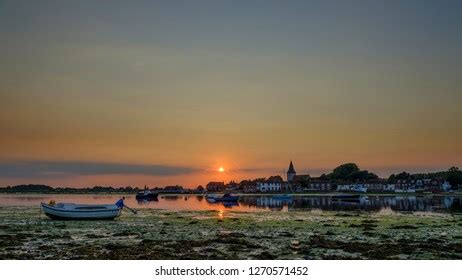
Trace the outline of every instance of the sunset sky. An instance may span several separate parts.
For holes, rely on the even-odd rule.
[[[400,171],[427,172],[462,165],[462,1],[154,1],[0,1],[0,186],[28,183],[42,183],[54,186],[91,186],[96,185],[133,186],[177,184],[194,187],[212,180],[224,181],[281,175],[291,159],[298,173],[318,175],[346,162],[356,162],[360,167],[384,176]]]

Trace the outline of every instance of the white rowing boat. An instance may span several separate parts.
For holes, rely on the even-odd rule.
[[[121,214],[122,209],[114,204],[97,204],[93,205],[87,204],[63,203],[51,204],[41,203],[41,207],[44,213],[49,217],[53,219],[113,219],[117,217]]]

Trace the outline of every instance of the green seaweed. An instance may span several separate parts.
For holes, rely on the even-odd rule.
[[[0,211],[0,259],[462,259],[462,228],[461,215],[416,213],[390,213],[309,211],[271,212],[260,212],[174,211],[147,209],[140,209],[137,215],[125,214],[113,221],[54,221],[44,217],[38,218],[38,208],[28,207],[2,207]]]

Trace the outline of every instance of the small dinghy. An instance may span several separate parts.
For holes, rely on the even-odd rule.
[[[86,204],[64,203],[58,203],[56,204],[52,203],[48,204],[45,203],[41,203],[41,207],[46,215],[52,219],[68,220],[77,219],[113,219],[120,216],[122,210],[123,209],[114,204],[98,204],[92,205]]]

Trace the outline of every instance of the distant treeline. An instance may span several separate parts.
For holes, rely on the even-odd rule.
[[[25,192],[29,193],[33,192],[42,193],[132,193],[140,191],[140,188],[130,186],[117,188],[110,186],[96,186],[88,188],[81,188],[59,187],[54,188],[46,185],[33,184],[21,185],[4,187],[0,187],[0,193],[18,193]],[[349,181],[356,182],[361,181],[376,180],[380,178],[375,174],[366,170],[362,170],[354,163],[346,163],[337,167],[330,173],[321,175],[318,179],[331,181],[334,185],[339,182]],[[438,179],[442,179],[447,181],[454,187],[462,185],[462,171],[457,167],[451,167],[450,170],[437,172],[412,174],[405,172],[390,175],[388,179],[381,179],[392,183],[398,180]],[[170,193],[179,193],[199,191],[203,191],[204,187],[200,186],[194,190],[186,190],[181,186],[167,186],[163,188],[157,187],[151,190]],[[253,180],[245,180],[242,182],[250,182],[262,180],[266,178],[261,178]],[[310,179],[309,175],[305,175],[308,177],[302,179],[309,181]],[[273,176],[273,178],[279,177],[282,182],[281,176]]]
[[[323,174],[316,179],[328,180],[335,184],[338,183],[347,181],[352,182],[365,182],[371,180],[378,180],[379,176],[366,170],[361,170],[356,163],[345,163],[335,168],[331,173]],[[414,174],[403,172],[396,174],[392,174],[386,179],[379,179],[381,180],[386,180],[390,183],[394,183],[398,180],[407,180],[430,179],[440,179],[448,181],[451,185],[455,187],[462,184],[462,171],[457,167],[451,167],[449,170],[430,173],[420,173]]]
[[[462,185],[462,171],[457,167],[451,167],[449,170],[430,173],[425,173],[411,174],[406,172],[402,172],[398,174],[392,174],[388,179],[391,181],[395,180],[418,179],[443,179],[449,182],[453,186]]]
[[[356,163],[347,163],[339,166],[335,168],[332,172],[328,174],[324,174],[319,177],[322,179],[326,179],[330,180],[334,183],[340,181],[364,181],[378,179],[379,177],[375,174],[366,170],[361,170]],[[388,182],[392,183],[398,180],[407,180],[430,179],[440,179],[448,181],[454,187],[462,184],[462,171],[457,167],[452,167],[448,169],[450,170],[430,173],[420,173],[414,174],[403,172],[396,174],[391,174],[388,178]]]
[[[33,192],[42,193],[131,193],[139,191],[140,189],[136,187],[134,188],[130,186],[116,188],[109,186],[110,187],[96,186],[89,188],[78,188],[60,187],[54,188],[46,185],[32,184],[27,185],[23,185],[11,186],[0,188],[0,192],[5,193],[18,193],[25,192],[29,193]]]

